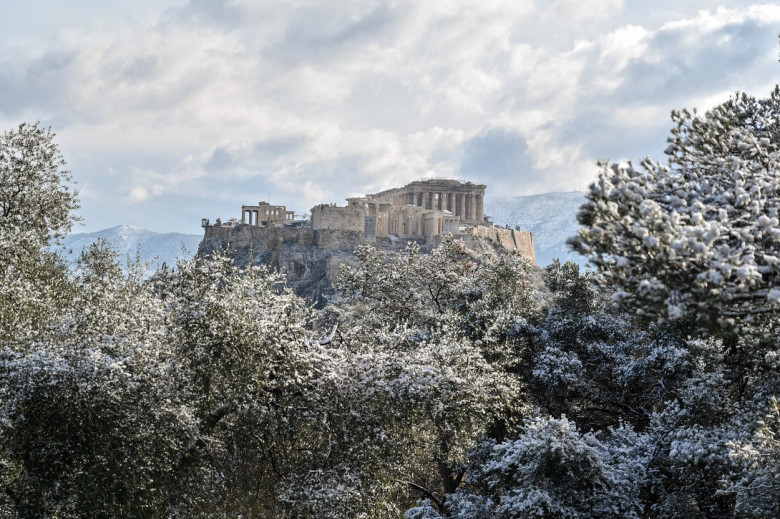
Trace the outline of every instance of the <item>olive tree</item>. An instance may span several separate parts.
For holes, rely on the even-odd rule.
[[[54,133],[36,125],[22,124],[16,129],[0,134],[0,336],[10,340],[15,337],[33,334],[33,323],[41,320],[52,314],[57,305],[56,300],[67,293],[67,275],[61,259],[46,248],[70,230],[77,218],[74,213],[79,207],[77,192],[73,189],[70,172],[65,169],[65,162],[54,139]]]

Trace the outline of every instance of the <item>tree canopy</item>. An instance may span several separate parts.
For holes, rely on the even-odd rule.
[[[70,272],[48,246],[71,227],[78,203],[52,133],[26,124],[0,138],[0,174],[10,181],[0,189],[0,450],[0,514],[9,517],[215,517],[431,519],[478,518],[759,518],[780,516],[779,331],[775,317],[780,306],[778,144],[779,89],[766,100],[740,94],[707,113],[674,112],[667,163],[605,164],[578,217],[582,228],[571,244],[590,259],[595,272],[556,262],[543,270],[510,253],[488,250],[477,253],[450,237],[428,255],[411,243],[404,252],[385,252],[365,244],[340,268],[337,296],[319,311],[288,289],[283,276],[262,265],[240,265],[220,252],[183,261],[144,280],[139,264],[124,272],[109,244],[97,243],[82,253],[78,271]]]

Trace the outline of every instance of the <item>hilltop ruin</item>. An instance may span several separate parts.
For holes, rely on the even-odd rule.
[[[252,261],[266,263],[287,274],[288,279],[302,295],[319,299],[330,289],[331,281],[338,276],[338,264],[354,260],[352,253],[360,244],[369,243],[384,250],[403,250],[410,241],[418,244],[422,252],[430,251],[441,243],[444,236],[451,235],[465,243],[468,249],[487,244],[521,254],[535,264],[534,238],[530,232],[492,225],[484,215],[484,196],[487,185],[448,179],[428,179],[415,181],[405,186],[359,197],[347,198],[347,205],[321,204],[314,206],[309,215],[297,215],[282,205],[272,205],[266,201],[253,205],[242,205],[240,219],[234,218],[223,223],[219,218],[213,225],[203,219],[204,237],[198,254],[206,254],[215,250],[227,250],[241,262]]]
[[[267,247],[280,239],[285,243],[295,242],[315,246],[321,249],[350,251],[362,243],[370,243],[382,248],[396,248],[397,243],[403,246],[409,241],[415,241],[427,250],[440,244],[442,236],[450,234],[469,243],[476,236],[490,240],[507,249],[519,252],[535,263],[533,236],[530,232],[492,226],[484,216],[484,196],[487,185],[448,179],[429,179],[412,182],[403,187],[346,199],[348,205],[322,204],[314,206],[309,217],[297,215],[282,205],[272,205],[267,202],[242,206],[240,221],[235,218],[223,224],[219,219],[213,226],[205,222],[205,240],[218,238],[230,244],[232,248],[244,247],[253,243]],[[277,229],[273,232],[258,232],[259,229]]]

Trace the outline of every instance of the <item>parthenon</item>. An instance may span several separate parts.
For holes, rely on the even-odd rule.
[[[370,194],[365,197],[368,201],[390,201],[394,207],[401,207],[407,205],[418,207],[424,210],[446,211],[459,218],[462,224],[480,225],[484,223],[484,196],[486,185],[449,179],[431,179],[412,182],[404,187],[387,190],[376,194]]]
[[[378,238],[393,235],[402,238],[430,238],[447,233],[458,234],[461,226],[485,225],[483,204],[486,185],[449,179],[432,179],[415,181],[405,186],[359,197],[348,198],[346,207],[322,204],[312,208],[311,225],[315,231],[350,231],[362,233],[363,241],[373,242]]]

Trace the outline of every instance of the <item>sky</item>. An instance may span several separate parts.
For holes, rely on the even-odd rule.
[[[448,177],[487,184],[487,197],[585,189],[597,176],[596,162],[661,158],[671,126],[670,111],[685,108],[709,109],[739,91],[766,98],[779,78],[780,4],[748,1],[632,0],[445,0],[377,1],[105,0],[0,0],[0,130],[7,131],[26,121],[51,127],[80,193],[82,223],[74,232],[90,232],[125,223],[160,232],[200,233],[201,218],[240,218],[240,206],[266,200],[303,214],[317,203],[345,203],[344,198],[401,186],[419,178]]]

